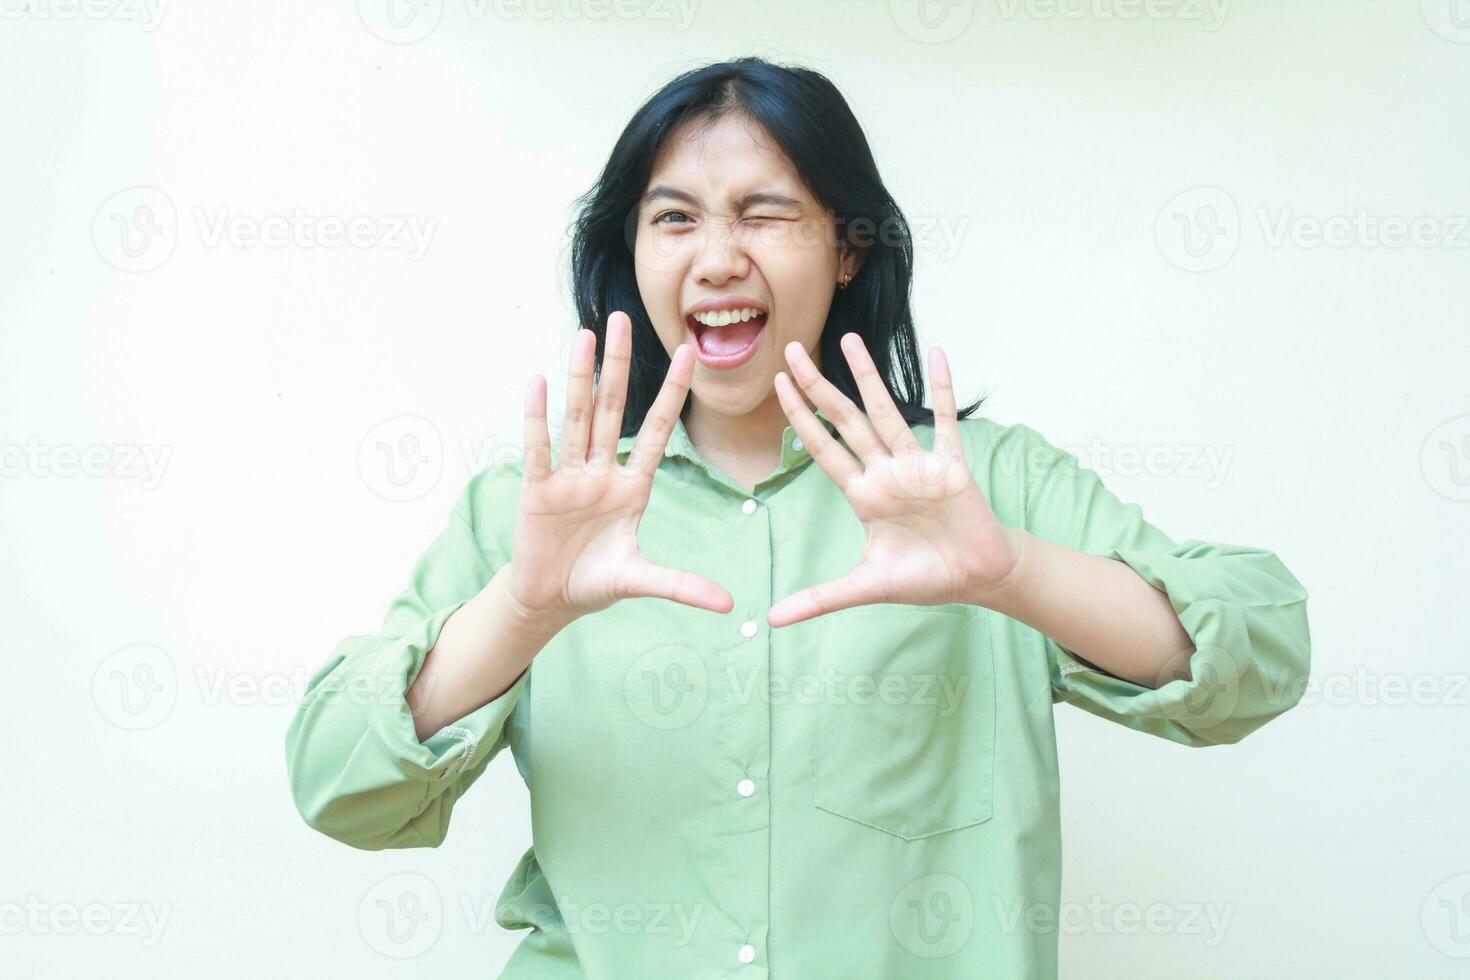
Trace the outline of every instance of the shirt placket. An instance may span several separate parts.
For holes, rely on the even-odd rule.
[[[729,921],[730,975],[746,979],[769,976],[769,953],[772,821],[774,816],[769,788],[773,737],[770,681],[774,635],[765,618],[774,601],[775,542],[770,511],[781,491],[806,465],[813,465],[801,438],[789,427],[784,432],[781,456],[776,470],[748,491],[697,454],[680,419],[666,444],[665,456],[680,457],[698,467],[713,494],[721,498],[715,510],[718,526],[708,529],[710,537],[724,541],[728,562],[721,582],[734,598],[734,608],[726,619],[730,633],[714,646],[723,652],[722,674],[716,686],[724,712],[721,743],[712,767],[721,783],[722,817],[726,892],[721,903]],[[817,416],[835,437],[837,427],[818,411]],[[632,447],[632,437],[620,441],[620,450]]]
[[[757,494],[742,492],[721,503],[723,533],[730,555],[729,572],[724,583],[736,603],[727,621],[730,636],[715,647],[724,651],[720,689],[726,721],[717,772],[724,785],[725,864],[728,869],[731,963],[740,977],[763,977],[768,974],[769,870],[772,813],[769,789],[771,704],[768,695],[772,634],[765,617],[771,603],[772,543],[767,501]]]

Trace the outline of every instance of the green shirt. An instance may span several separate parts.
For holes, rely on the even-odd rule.
[[[855,607],[772,631],[764,612],[792,591],[847,573],[865,549],[865,533],[848,502],[787,426],[778,468],[748,492],[697,454],[681,421],[671,433],[637,537],[647,559],[708,576],[733,594],[735,609],[723,615],[656,598],[625,599],[562,630],[504,694],[420,743],[404,696],[446,619],[508,561],[521,478],[520,464],[500,464],[470,478],[444,530],[422,556],[376,635],[346,637],[316,674],[286,736],[293,799],[309,826],[359,849],[435,847],[445,840],[453,807],[507,745],[529,790],[533,840],[497,900],[496,920],[505,929],[528,929],[503,978],[745,978],[873,980],[1056,976],[1061,867],[1058,770],[1052,704],[1065,701],[1120,724],[1189,746],[1233,743],[1297,702],[1310,664],[1305,589],[1269,550],[1171,538],[1106,489],[1098,476],[1028,427],[972,418],[959,422],[971,471],[1001,521],[1062,545],[1123,561],[1167,596],[1196,647],[1189,673],[1152,690],[1102,672],[1021,622],[976,605]],[[914,427],[920,445],[932,447],[934,428]],[[636,440],[619,440],[621,460]]]

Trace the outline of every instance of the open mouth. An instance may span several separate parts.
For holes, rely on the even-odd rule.
[[[753,349],[765,328],[768,316],[765,312],[759,312],[745,320],[719,324],[707,324],[699,322],[692,314],[686,317],[686,322],[696,342],[697,350],[703,360],[715,364],[738,360]]]

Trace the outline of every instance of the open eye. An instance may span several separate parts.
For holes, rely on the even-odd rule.
[[[688,219],[688,215],[680,211],[668,211],[660,214],[653,219],[654,224],[662,223],[666,224],[675,223],[666,221],[663,219],[676,216]]]

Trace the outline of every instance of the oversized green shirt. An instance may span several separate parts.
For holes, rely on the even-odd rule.
[[[846,573],[865,550],[865,531],[842,494],[787,426],[778,468],[748,492],[697,454],[681,421],[670,436],[637,537],[647,559],[708,576],[732,593],[735,609],[724,615],[660,599],[623,600],[562,630],[504,694],[420,743],[404,696],[448,617],[508,562],[521,480],[520,464],[500,464],[474,475],[375,634],[344,638],[313,679],[285,739],[295,805],[312,828],[359,849],[440,846],[455,804],[507,745],[529,790],[533,839],[496,903],[498,924],[528,931],[501,976],[515,980],[640,980],[726,977],[753,980],[909,980],[1055,976],[1062,853],[1053,704],[1064,701],[1135,729],[1193,747],[1235,742],[1298,700],[1310,660],[1305,589],[1269,550],[1170,538],[1032,428],[973,418],[959,422],[972,474],[1001,521],[1057,544],[1122,560],[1167,596],[1196,647],[1188,673],[1150,689],[1102,672],[1027,625],[980,606],[879,604],[848,609],[773,631],[765,611],[791,592]],[[914,427],[920,445],[932,447],[934,428]]]

